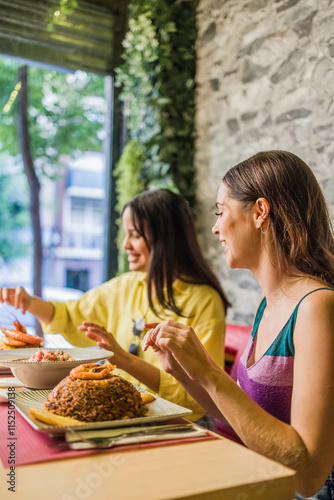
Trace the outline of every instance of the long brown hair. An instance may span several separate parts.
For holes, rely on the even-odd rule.
[[[334,287],[334,244],[333,229],[325,199],[320,187],[312,171],[305,162],[293,153],[275,150],[273,151],[261,152],[242,162],[229,170],[223,178],[223,182],[228,186],[231,197],[244,203],[244,208],[250,207],[257,199],[263,197],[269,202],[270,208],[269,226],[273,236],[273,242],[276,250],[279,269],[283,272],[296,276],[307,275],[318,278]]]
[[[164,310],[170,310],[183,317],[185,313],[178,308],[174,298],[172,285],[176,277],[188,283],[209,285],[218,292],[223,302],[225,311],[230,304],[217,278],[210,268],[201,251],[197,237],[194,221],[190,207],[182,196],[167,189],[159,189],[150,191],[146,191],[136,196],[125,205],[123,212],[126,207],[130,208],[133,225],[137,232],[143,237],[150,252],[150,258],[147,281],[148,285],[148,297],[150,308],[157,314],[152,301],[152,285],[159,303]]]

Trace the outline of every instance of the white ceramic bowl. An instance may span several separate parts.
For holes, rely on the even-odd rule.
[[[113,356],[112,352],[101,349],[87,348],[65,348],[61,350],[71,355],[75,361],[63,361],[59,362],[55,361],[43,362],[27,362],[30,356],[42,348],[27,348],[21,349],[5,351],[0,351],[0,365],[9,367],[14,376],[18,379],[27,387],[33,389],[51,389],[70,373],[71,369],[81,364],[91,363],[95,363]],[[56,348],[51,348],[50,351],[56,351]]]

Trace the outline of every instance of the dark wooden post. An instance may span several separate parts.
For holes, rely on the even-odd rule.
[[[40,183],[35,172],[34,165],[31,153],[29,132],[28,111],[28,75],[27,66],[21,66],[18,71],[18,77],[21,84],[21,88],[18,97],[18,134],[20,149],[24,166],[24,170],[28,180],[30,191],[30,206],[33,236],[33,284],[34,294],[41,297],[42,295],[42,263],[43,259],[42,252],[41,226],[40,219]],[[42,331],[40,325],[36,321],[36,333],[42,336]]]
[[[116,241],[118,229],[116,222],[119,215],[115,208],[117,200],[116,185],[116,180],[114,176],[114,168],[120,157],[126,141],[126,130],[123,112],[122,102],[119,100],[120,88],[115,87],[113,75],[105,77],[105,93],[107,105],[107,116],[106,127],[107,135],[105,147],[106,169],[106,194],[107,198],[106,205],[105,230],[105,240],[104,244],[105,254],[105,260],[104,279],[107,280],[115,276],[117,272],[118,251]]]

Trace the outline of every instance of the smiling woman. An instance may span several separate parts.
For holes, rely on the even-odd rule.
[[[150,252],[143,236],[135,229],[131,212],[131,208],[128,206],[124,209],[122,218],[125,235],[123,243],[123,247],[126,251],[129,264],[129,269],[132,271],[140,271],[147,272],[149,264]]]
[[[140,341],[146,333],[145,323],[155,323],[169,319],[194,327],[199,337],[219,366],[224,367],[225,312],[229,304],[217,279],[206,262],[201,252],[190,207],[181,196],[166,189],[142,192],[128,202],[123,211],[122,218],[126,236],[122,244],[126,251],[131,271],[115,278],[85,293],[79,299],[66,302],[50,301],[46,302],[39,298],[28,295],[23,288],[0,289],[0,300],[34,314],[42,323],[45,334],[60,333],[72,344],[78,346],[98,345],[113,352],[113,361],[125,379],[157,393],[163,398],[193,410],[191,419],[196,421],[202,418],[206,412],[187,393],[172,375],[165,373],[153,352],[142,352]]]
[[[261,230],[259,239],[257,232],[254,232],[252,222],[255,215],[250,212],[240,205],[239,201],[230,196],[230,191],[225,183],[221,183],[218,192],[216,205],[219,211],[216,213],[217,221],[212,230],[213,234],[217,235],[224,248],[224,253],[228,265],[231,269],[236,268],[242,268],[251,269],[259,254],[261,249],[262,243],[263,227]],[[258,203],[260,208],[263,212],[262,217],[264,221],[268,216],[270,208],[268,202],[264,199],[260,199]]]
[[[259,153],[230,169],[221,182],[217,195],[218,219],[212,230],[225,247],[224,253],[229,267],[250,269],[261,287],[264,296],[259,305],[253,323],[252,332],[238,366],[238,384],[215,362],[191,327],[174,321],[162,322],[145,335],[142,346],[146,350],[151,346],[166,371],[174,374],[177,379],[199,403],[219,420],[227,420],[244,444],[254,451],[296,470],[298,498],[309,497],[319,500],[332,500],[334,493],[333,473],[334,449],[334,235],[325,198],[311,169],[298,157],[291,153],[277,150]]]

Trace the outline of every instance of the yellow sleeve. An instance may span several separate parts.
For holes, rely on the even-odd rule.
[[[56,302],[52,301],[55,309],[54,315],[52,321],[48,324],[42,323],[42,328],[45,334],[60,334],[68,341],[72,344],[79,347],[83,347],[96,345],[96,342],[91,340],[86,337],[85,333],[77,330],[78,326],[84,321],[88,320],[102,325],[106,327],[107,318],[108,304],[105,297],[109,296],[109,301],[111,304],[112,296],[112,290],[110,286],[103,285],[90,290],[77,300],[73,300],[65,302]],[[109,295],[106,291],[109,289]]]
[[[136,318],[141,316],[136,309],[137,305],[141,303],[145,294],[145,273],[129,272],[114,278],[93,289],[86,292],[79,299],[65,302],[52,302],[55,309],[52,321],[48,324],[42,323],[42,329],[47,334],[60,334],[73,345],[80,347],[96,345],[95,341],[89,340],[84,333],[77,330],[78,326],[84,321],[89,321],[103,326],[107,331],[112,333],[123,348],[127,348],[132,336],[132,317]]]

